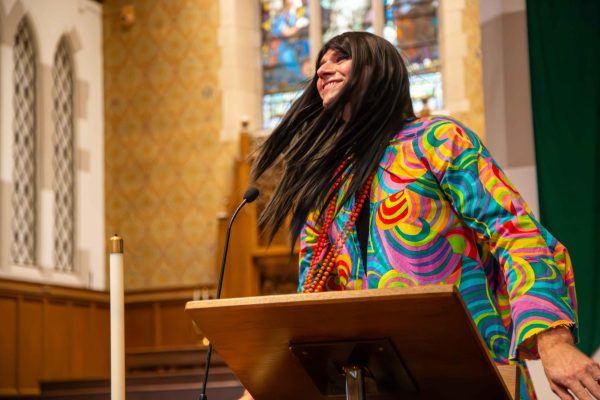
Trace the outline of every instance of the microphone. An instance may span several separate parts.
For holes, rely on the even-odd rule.
[[[259,190],[255,187],[249,187],[246,191],[243,196],[243,199],[246,200],[246,203],[251,203],[256,200],[259,195]]]
[[[230,220],[226,234],[224,248],[221,265],[216,296],[216,299],[220,299],[225,270],[226,260],[232,226],[239,212],[245,204],[254,202],[261,192],[255,187],[249,187],[244,194],[242,201],[235,210]],[[210,342],[206,356],[205,369],[202,390],[198,400],[207,400],[206,391],[213,346]]]

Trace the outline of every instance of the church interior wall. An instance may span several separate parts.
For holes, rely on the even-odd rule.
[[[487,144],[494,157],[503,168],[528,203],[535,215],[539,215],[531,103],[525,0],[512,0],[503,2],[482,1],[480,10],[482,43],[481,48],[482,53],[485,106],[481,111],[486,120]]]
[[[236,154],[240,119],[248,117],[251,131],[259,132],[262,98],[258,5],[256,0],[175,0],[134,2],[123,0],[104,0],[103,5],[90,0],[37,1],[33,0],[1,0],[0,5],[0,222],[0,276],[49,283],[106,290],[106,237],[116,232],[125,239],[125,282],[127,290],[214,284],[217,247],[217,219],[228,203]],[[525,6],[525,0],[444,0],[440,1],[442,65],[444,80],[444,109],[440,111],[462,121],[480,135],[537,215],[537,190],[529,91]],[[31,267],[12,266],[9,260],[13,143],[13,38],[18,24],[24,16],[28,18],[35,36],[40,97],[38,107],[39,160],[42,167],[39,177],[38,265]],[[52,118],[49,112],[52,64],[57,43],[65,35],[72,45],[76,79],[75,158],[76,172],[76,275],[53,272],[52,242],[53,212],[51,157]],[[549,395],[539,366],[532,368],[537,391]],[[133,5],[132,24],[122,24],[123,7]]]

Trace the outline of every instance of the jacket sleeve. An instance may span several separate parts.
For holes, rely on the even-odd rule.
[[[573,271],[569,255],[565,247],[552,236],[534,217],[530,209],[475,134],[457,122],[446,118],[441,118],[428,127],[424,135],[421,150],[422,160],[436,177],[443,191],[464,223],[475,232],[480,241],[487,243],[502,270],[510,301],[512,325],[510,353],[510,359],[538,357],[535,335],[547,329],[562,325],[570,327],[577,339],[576,297]]]

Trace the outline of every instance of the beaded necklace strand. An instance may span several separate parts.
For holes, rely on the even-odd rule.
[[[326,281],[336,265],[336,261],[353,227],[354,227],[363,205],[369,194],[374,173],[371,173],[361,191],[349,217],[345,223],[340,234],[334,243],[330,247],[322,263],[318,262],[327,246],[329,231],[335,218],[336,205],[338,198],[338,189],[341,183],[342,175],[338,178],[334,184],[333,189],[336,193],[330,202],[326,210],[326,215],[319,233],[316,245],[313,249],[313,253],[306,278],[303,286],[302,293],[308,293],[319,292],[323,291]],[[344,161],[337,172],[345,167],[346,163]]]

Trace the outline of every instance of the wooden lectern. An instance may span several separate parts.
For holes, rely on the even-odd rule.
[[[350,291],[239,298],[188,302],[186,308],[197,325],[211,341],[217,351],[256,400],[295,400],[345,398],[397,399],[518,399],[518,377],[516,367],[494,365],[457,289],[450,285],[434,285],[410,288]]]

